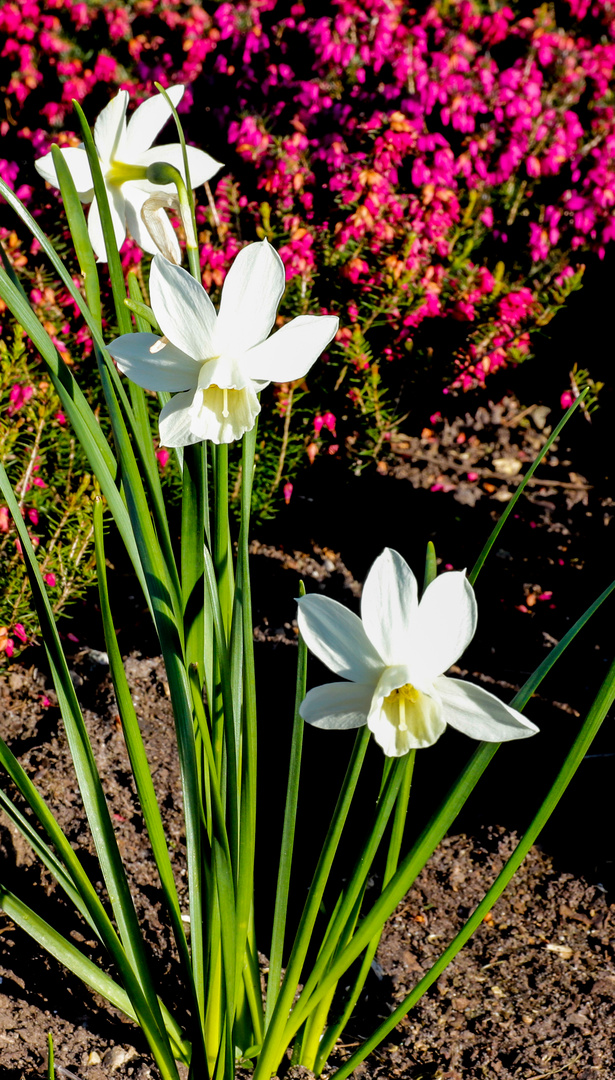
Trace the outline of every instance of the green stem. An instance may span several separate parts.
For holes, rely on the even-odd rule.
[[[282,1039],[290,1008],[296,991],[329,874],[356,787],[370,737],[369,729],[365,726],[358,730],[351,757],[306,902],[277,1002],[274,1008],[254,1075],[254,1080],[269,1080],[290,1040]]]
[[[297,666],[295,705],[286,800],[276,894],[269,964],[265,1018],[265,1025],[268,1025],[279,993],[283,958],[283,953],[297,809],[304,728],[304,722],[298,711],[306,693],[307,647],[299,635]],[[305,585],[300,582],[300,596],[305,595]]]
[[[319,1076],[335,1043],[343,1031],[354,1010],[372,965],[380,940],[381,934],[377,933],[369,944],[353,987],[348,996],[341,1017],[324,1032],[315,1060],[314,1072]],[[397,869],[408,806],[414,768],[416,751],[412,750],[406,757],[398,798],[396,804],[392,831],[383,881],[383,889],[387,885]]]

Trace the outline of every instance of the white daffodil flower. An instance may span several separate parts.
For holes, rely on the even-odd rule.
[[[150,234],[142,214],[143,205],[149,197],[165,192],[175,193],[174,185],[154,185],[146,179],[147,168],[155,163],[163,162],[175,167],[185,180],[181,143],[156,146],[151,145],[173,113],[162,94],[157,94],[139,105],[127,124],[126,113],[129,97],[127,90],[121,90],[100,113],[94,127],[93,134],[107,191],[116,240],[119,249],[126,236],[126,227],[142,249],[154,255],[160,250]],[[82,145],[61,150],[82,203],[92,203],[88,216],[88,229],[93,249],[99,261],[107,261],[99,209],[94,195],[93,182],[86,152]],[[192,187],[197,187],[214,176],[222,165],[200,149],[187,146],[188,162]],[[50,152],[35,162],[36,169],[43,178],[55,187],[59,186],[52,156]],[[161,250],[174,249],[173,229],[165,214],[166,223],[159,224],[166,234],[166,243]],[[184,94],[184,87],[178,84],[166,92],[176,108]]]
[[[204,287],[183,269],[156,255],[152,263],[149,286],[151,306],[163,338],[150,333],[131,333],[115,339],[107,348],[123,373],[144,389],[172,392],[175,396],[161,410],[159,424],[161,444],[166,447],[180,447],[208,439],[217,444],[235,441],[253,427],[261,407],[257,395],[268,382],[290,382],[303,377],[338,331],[339,319],[333,316],[298,316],[269,337],[286,283],[283,261],[266,240],[248,245],[238,253],[224,281],[218,315]]]
[[[474,636],[477,619],[475,595],[463,572],[447,572],[437,577],[426,589],[419,603],[416,578],[403,558],[393,549],[385,549],[371,568],[364,585],[361,604],[362,620],[331,598],[310,594],[299,599],[298,625],[307,646],[327,667],[348,681],[325,684],[308,692],[299,711],[304,720],[316,727],[336,729],[353,728],[366,724],[387,756],[398,757],[436,742],[448,724],[478,741],[499,742],[532,736],[539,729],[522,715],[480,687],[442,674],[460,657]]]

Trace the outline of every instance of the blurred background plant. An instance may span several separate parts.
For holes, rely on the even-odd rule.
[[[17,191],[55,241],[63,239],[60,204],[55,191],[44,191],[32,163],[53,144],[78,144],[72,98],[83,102],[91,121],[121,86],[129,89],[136,103],[155,91],[154,83],[187,85],[180,109],[188,138],[225,163],[198,211],[203,279],[215,302],[232,258],[244,243],[265,236],[280,250],[288,281],[279,321],[304,313],[337,313],[341,324],[337,340],[306,380],[263,397],[255,513],[267,518],[292,499],[297,473],[319,457],[343,459],[355,473],[372,463],[385,472],[402,425],[419,428],[442,407],[442,395],[481,389],[495,372],[513,368],[532,359],[532,343],[581,285],[587,259],[602,259],[615,233],[615,10],[607,0],[569,0],[558,5],[440,0],[420,14],[404,0],[338,0],[322,5],[269,0],[191,5],[180,0],[132,0],[128,3],[12,0],[0,10],[0,54],[3,66],[0,175]],[[76,319],[72,303],[44,269],[36,248],[12,222],[0,232],[7,254],[27,282],[41,318],[71,358],[86,393],[94,393],[89,339]],[[11,428],[10,395],[17,383],[37,392],[20,405],[22,453],[9,467],[23,469],[37,442],[37,409],[46,398],[24,353],[18,380],[12,332],[3,313],[3,419]],[[50,549],[68,559],[82,509],[67,512],[86,466],[66,451],[65,465],[49,476],[38,514],[74,522]],[[558,375],[562,397],[589,383],[595,409],[601,383],[586,369]],[[130,239],[122,251],[124,264],[147,279],[147,261]],[[50,410],[40,441],[66,435]],[[175,483],[174,460],[162,449],[157,456],[164,476]],[[1,623],[26,625],[20,603]],[[85,553],[70,587],[87,578]],[[1,453],[15,453],[5,434]]]

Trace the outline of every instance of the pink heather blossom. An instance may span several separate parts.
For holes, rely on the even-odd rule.
[[[11,389],[9,396],[10,403],[7,409],[8,416],[11,416],[25,404],[33,396],[34,392],[33,388],[27,385],[15,384]]]
[[[9,531],[11,523],[11,518],[7,507],[3,505],[0,509],[0,532],[5,533]]]
[[[156,452],[156,457],[161,468],[164,469],[169,461],[170,456],[170,452],[164,447],[160,447]]]
[[[20,622],[14,625],[13,631],[14,635],[25,645],[28,639],[23,626]]]
[[[573,404],[575,400],[575,396],[571,391],[567,390],[562,393],[560,399],[560,404],[563,410],[567,410]]]
[[[31,523],[35,526],[37,526],[39,522],[39,514],[37,508],[32,508],[28,510],[28,517]]]
[[[289,481],[284,485],[283,490],[284,499],[286,504],[289,505],[293,490],[293,484]]]
[[[48,587],[52,588],[56,586],[56,577],[54,573],[50,572],[44,575],[43,579],[45,583]]]
[[[66,424],[66,417],[63,412],[59,412],[55,414],[55,419],[58,424],[62,426]]]

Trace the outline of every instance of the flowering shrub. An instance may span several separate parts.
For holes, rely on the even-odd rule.
[[[427,416],[440,404],[423,400],[425,385],[466,389],[483,384],[492,372],[531,357],[531,333],[546,324],[581,282],[586,250],[602,255],[615,234],[615,113],[613,97],[615,10],[607,0],[569,0],[555,9],[544,3],[529,16],[516,5],[465,0],[433,2],[421,14],[402,0],[338,0],[322,6],[266,0],[190,5],[179,0],[134,0],[102,6],[65,0],[11,0],[0,10],[0,54],[4,65],[1,176],[27,202],[38,179],[31,165],[55,143],[73,147],[79,140],[71,100],[83,101],[92,119],[120,86],[141,101],[158,83],[188,85],[179,109],[187,118],[187,137],[225,164],[197,216],[204,286],[215,294],[243,243],[265,237],[274,242],[285,264],[287,288],[279,323],[298,310],[340,314],[340,329],[326,361],[304,383],[282,385],[263,416],[257,509],[265,513],[292,496],[293,472],[318,454],[347,454],[356,469],[366,460],[383,458],[397,419],[420,403]],[[54,325],[70,325],[75,358],[88,356],[89,341],[73,317],[73,305],[35,263],[36,251],[23,251],[16,236],[12,252],[24,260]],[[40,224],[58,238],[58,202],[49,191]],[[142,252],[130,239],[122,251],[125,267],[140,267]]]
[[[10,338],[0,339],[0,411],[11,420],[0,423],[0,456],[12,481],[31,540],[39,555],[42,574],[54,612],[60,614],[69,600],[75,599],[95,580],[91,514],[91,498],[98,489],[83,465],[84,460],[51,384],[27,363],[25,346],[20,328],[16,326]],[[0,505],[0,574],[3,580],[0,604],[0,654],[10,658],[33,637],[38,628],[38,620],[31,606],[26,570],[21,544],[6,505]]]

